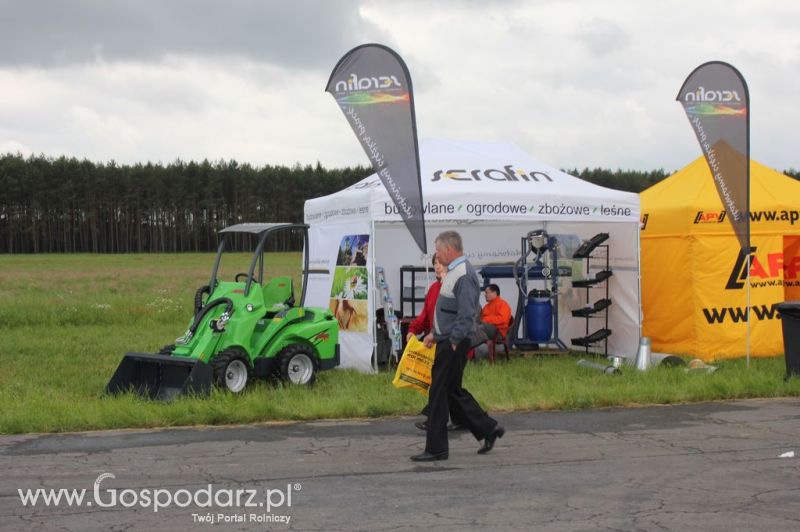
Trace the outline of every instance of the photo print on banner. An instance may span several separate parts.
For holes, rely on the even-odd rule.
[[[337,259],[331,289],[329,307],[337,320],[341,331],[362,332],[367,332],[368,326],[368,299],[369,277],[366,262],[369,246],[369,234],[347,235],[343,237],[337,252]]]

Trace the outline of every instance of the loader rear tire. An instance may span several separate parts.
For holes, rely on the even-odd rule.
[[[292,384],[303,385],[311,385],[315,382],[317,365],[315,352],[311,347],[301,344],[292,344],[283,349],[278,356],[278,360],[280,376],[286,381]]]
[[[229,391],[232,393],[241,393],[252,380],[252,368],[248,356],[241,349],[235,348],[229,348],[220,352],[210,361],[214,371],[215,382],[218,387]]]

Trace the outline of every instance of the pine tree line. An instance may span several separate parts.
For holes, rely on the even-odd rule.
[[[618,170],[612,171],[607,169],[599,168],[579,170],[576,168],[571,170],[565,170],[566,173],[580,178],[600,186],[625,191],[638,193],[655,184],[672,174],[661,169],[653,171]]]
[[[214,251],[218,243],[216,232],[226,226],[243,222],[302,222],[304,202],[308,199],[333,193],[354,183],[372,172],[370,168],[358,166],[339,169],[325,169],[320,166],[266,166],[257,168],[232,161],[189,163],[117,165],[114,161],[106,164],[62,157],[56,159],[40,156],[8,155],[0,156],[0,253],[85,252],[102,253]],[[586,169],[566,172],[599,185],[638,193],[668,176],[664,170],[648,171]],[[271,242],[272,251],[298,250],[301,244],[286,233]],[[791,169],[786,174],[800,179],[800,172]],[[237,248],[244,248],[245,242],[235,242]]]
[[[37,156],[6,155],[0,158],[0,253],[81,252],[106,253],[212,251],[218,246],[217,231],[229,225],[245,222],[302,222],[304,200],[329,194],[352,184],[370,173],[370,169],[361,167],[327,170],[319,166],[268,166],[256,168],[234,162],[202,163],[176,161],[168,165],[144,164],[129,165],[105,164],[64,157],[53,159]],[[301,243],[286,232],[271,241],[271,251],[299,250]],[[237,242],[238,249],[245,243]]]

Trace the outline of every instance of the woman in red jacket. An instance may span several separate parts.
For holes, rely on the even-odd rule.
[[[447,270],[445,267],[440,264],[435,254],[434,255],[432,261],[433,268],[436,275],[436,280],[431,284],[425,297],[424,306],[420,313],[409,325],[406,341],[410,340],[411,336],[415,336],[426,335],[432,331],[436,303],[441,287],[441,281]]]

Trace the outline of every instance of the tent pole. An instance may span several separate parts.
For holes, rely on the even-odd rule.
[[[751,321],[752,313],[750,295],[751,297],[750,269],[751,271],[750,263],[751,259],[750,248],[747,249],[746,266],[747,275],[746,284],[746,307],[747,317],[746,324],[747,322],[746,337],[746,367],[750,368],[750,347]]]
[[[641,339],[643,335],[643,316],[642,295],[641,256],[641,206],[640,208],[640,220],[637,224],[635,233],[636,237],[636,251],[637,255],[636,259],[637,269],[637,299],[638,315],[639,338]]]
[[[377,337],[376,302],[376,298],[380,292],[380,287],[377,286],[377,274],[375,256],[375,223],[373,218],[370,222],[369,249],[371,264],[371,281],[372,287],[371,294],[372,306],[368,305],[368,309],[369,315],[373,322],[372,331],[373,348],[372,367],[374,373],[378,373],[377,350]],[[384,304],[384,317],[388,322],[388,317],[386,314],[386,305]]]

